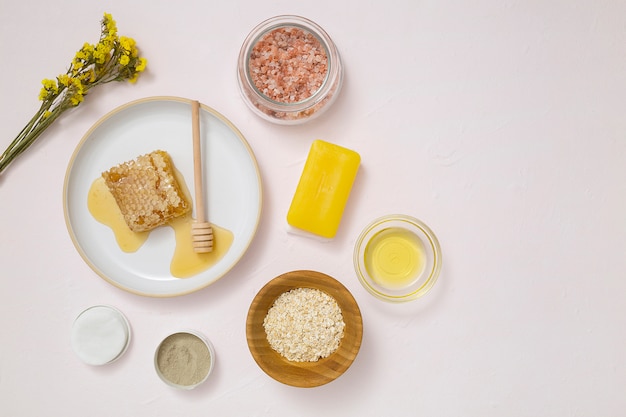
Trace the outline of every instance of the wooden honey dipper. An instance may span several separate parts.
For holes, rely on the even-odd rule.
[[[213,230],[210,222],[206,221],[205,214],[203,194],[201,150],[200,137],[200,126],[199,111],[200,105],[198,101],[192,101],[192,128],[193,142],[195,199],[196,219],[192,225],[192,235],[194,252],[199,253],[207,253],[213,250],[214,241]]]

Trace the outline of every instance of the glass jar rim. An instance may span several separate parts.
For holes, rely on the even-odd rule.
[[[250,90],[254,92],[259,100],[268,108],[280,112],[299,112],[314,106],[324,99],[337,80],[342,78],[342,73],[339,54],[332,40],[325,30],[314,22],[304,17],[296,15],[280,15],[265,20],[252,29],[244,41],[239,56],[240,67],[238,73],[241,82],[245,82]],[[273,100],[259,90],[251,78],[250,71],[250,58],[252,49],[264,36],[272,31],[284,27],[295,27],[313,35],[320,43],[326,52],[327,70],[321,86],[315,92],[305,99],[295,102],[284,102]]]

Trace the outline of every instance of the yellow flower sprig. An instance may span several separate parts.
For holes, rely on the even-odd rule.
[[[105,13],[101,23],[101,35],[99,41],[96,45],[85,43],[73,59],[66,73],[60,75],[54,79],[43,79],[39,98],[43,102],[38,111],[0,157],[0,174],[19,155],[27,149],[63,112],[80,104],[90,89],[98,85],[116,81],[129,81],[133,84],[146,67],[147,60],[140,56],[134,39],[118,35],[116,23],[110,13]]]

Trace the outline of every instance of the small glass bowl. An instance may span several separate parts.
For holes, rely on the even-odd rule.
[[[205,336],[198,332],[190,330],[184,330],[169,335],[160,343],[155,352],[154,359],[154,364],[156,372],[162,381],[171,387],[186,390],[191,390],[204,383],[212,372],[215,362],[215,352],[213,346]]]
[[[388,215],[375,220],[364,229],[356,241],[354,253],[354,264],[357,275],[363,286],[373,295],[382,300],[393,302],[402,302],[414,300],[426,294],[434,285],[440,273],[442,261],[442,256],[439,242],[435,235],[429,227],[419,220],[409,216],[401,215]]]
[[[328,34],[317,24],[303,17],[290,15],[281,15],[269,19],[261,23],[252,30],[243,43],[238,59],[237,78],[242,97],[251,110],[264,119],[277,124],[288,125],[300,124],[318,117],[333,103],[341,88],[343,77],[343,67],[339,53],[334,43]],[[278,85],[272,84],[262,91],[255,83],[253,74],[260,74],[265,69],[273,65],[276,70],[277,61],[272,61],[260,68],[260,62],[252,58],[253,54],[257,55],[261,51],[255,49],[268,35],[281,32],[290,33],[294,32],[308,36],[313,35],[309,40],[309,45],[318,43],[326,57],[326,68],[323,73],[307,67],[313,62],[324,62],[320,55],[315,57],[311,56],[309,62],[302,61],[306,71],[309,75],[308,82],[317,76],[321,82],[320,87],[311,88],[300,96],[292,95],[288,85]],[[279,90],[291,97],[287,100],[279,100],[275,97],[270,97],[270,93]],[[291,73],[288,78],[281,77],[280,80],[301,80]],[[280,45],[271,45],[272,51],[280,50]],[[288,69],[278,65],[279,71]],[[265,48],[265,59],[269,54]]]

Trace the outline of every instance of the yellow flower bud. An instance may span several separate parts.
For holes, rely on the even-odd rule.
[[[141,72],[145,70],[147,63],[147,59],[142,57],[143,58],[139,58],[138,63],[135,68],[135,69],[137,72]]]
[[[83,100],[83,95],[77,93],[70,98],[70,103],[74,106],[78,106]]]

